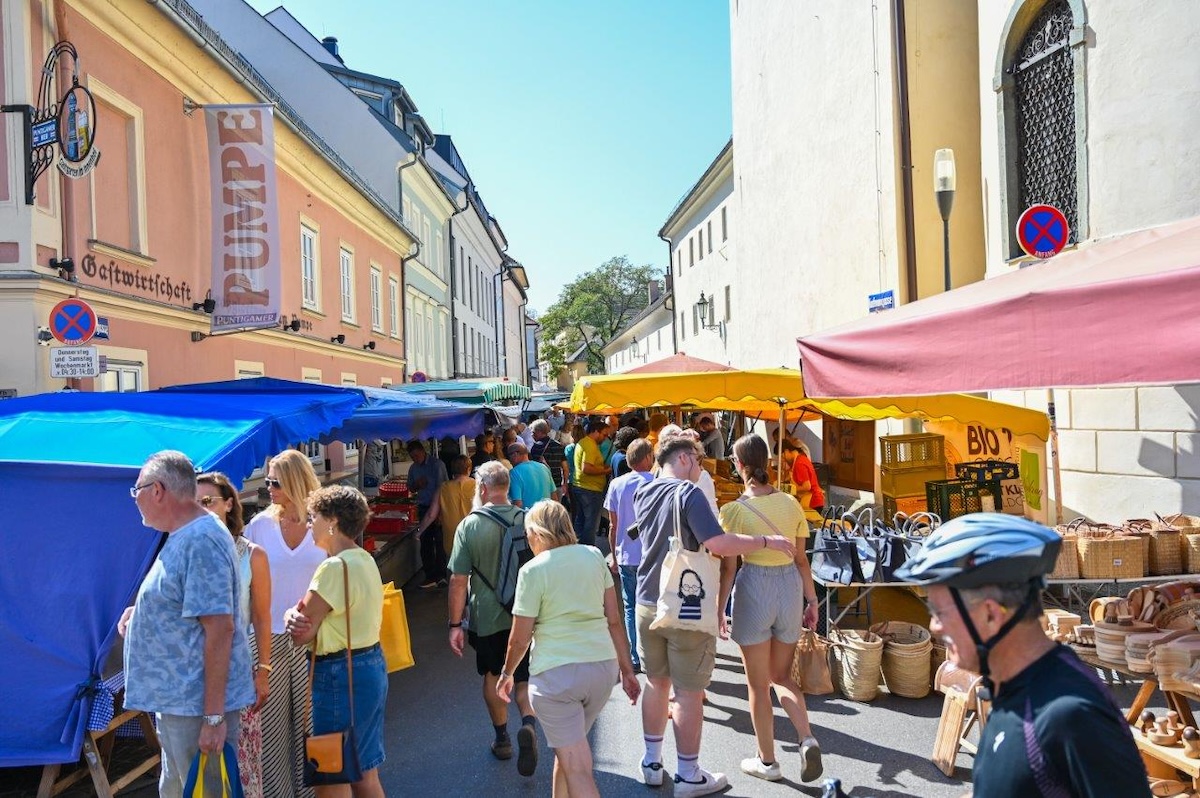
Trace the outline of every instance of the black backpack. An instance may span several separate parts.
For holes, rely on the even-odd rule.
[[[511,614],[514,605],[518,571],[523,565],[531,560],[534,556],[527,539],[523,522],[525,515],[524,509],[519,508],[512,522],[507,521],[501,514],[489,507],[482,507],[472,511],[471,515],[481,515],[499,525],[502,531],[497,568],[496,585],[491,584],[480,570],[473,568],[474,572],[495,595],[498,601],[505,611]]]

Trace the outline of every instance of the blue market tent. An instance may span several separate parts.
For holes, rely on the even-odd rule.
[[[6,508],[0,538],[6,560],[0,579],[0,676],[7,694],[0,706],[0,767],[71,762],[79,757],[94,686],[115,640],[117,619],[131,602],[160,542],[160,534],[144,527],[128,492],[144,460],[155,451],[172,448],[186,452],[200,469],[221,470],[240,482],[269,456],[290,445],[312,439],[384,438],[472,434],[482,429],[482,409],[366,388],[346,388],[262,379],[177,387],[142,393],[58,393],[0,401],[0,506]]]

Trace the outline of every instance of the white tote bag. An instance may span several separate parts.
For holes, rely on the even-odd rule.
[[[681,485],[674,495],[674,530],[661,570],[659,595],[655,617],[650,626],[652,630],[661,628],[703,632],[715,636],[718,632],[718,607],[720,571],[720,559],[712,556],[702,547],[696,553],[685,549],[682,539],[681,513],[682,493],[685,487]]]

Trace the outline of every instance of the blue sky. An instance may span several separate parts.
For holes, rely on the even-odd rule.
[[[731,136],[728,0],[404,0],[288,0],[282,4],[317,37],[336,35],[347,67],[402,81],[434,130],[452,135],[488,206],[509,239],[509,254],[526,264],[531,283],[529,307],[544,311],[574,276],[620,254],[665,271],[668,251],[656,234],[674,206]],[[251,5],[264,14],[281,4],[276,0],[251,0]]]

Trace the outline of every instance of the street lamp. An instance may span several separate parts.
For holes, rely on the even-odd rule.
[[[943,222],[944,244],[944,291],[950,291],[952,287],[950,256],[949,222],[956,186],[956,170],[953,150],[948,148],[936,150],[934,162],[935,192],[939,210]]]

